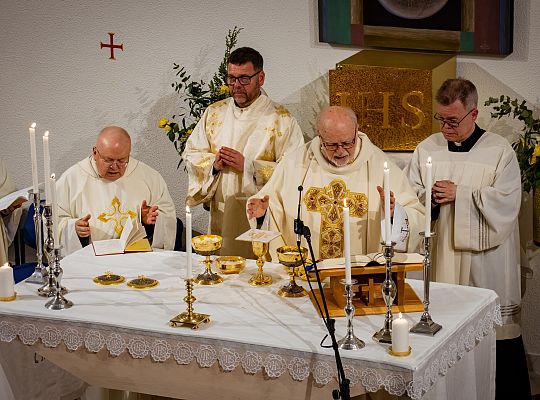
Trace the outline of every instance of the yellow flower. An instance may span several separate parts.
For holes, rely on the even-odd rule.
[[[192,134],[193,130],[194,129],[188,129],[187,131],[187,135],[190,136]]]
[[[540,157],[540,144],[537,144],[534,149],[533,153],[530,159],[529,160],[529,164],[532,165],[536,163],[537,159],[537,157]]]
[[[229,93],[229,87],[225,85],[221,85],[220,88],[220,94],[225,94]]]
[[[158,127],[161,128],[166,128],[168,126],[169,122],[167,118],[162,118],[159,120],[159,124]],[[169,128],[168,131],[170,131],[170,127],[167,128]]]
[[[172,129],[170,125],[165,125],[164,128],[166,131],[166,132],[170,132]]]

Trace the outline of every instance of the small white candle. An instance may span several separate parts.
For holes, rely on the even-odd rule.
[[[13,269],[6,262],[0,269],[0,298],[5,300],[12,299],[15,293],[14,288],[14,284]]]
[[[50,172],[50,164],[49,141],[49,131],[45,131],[43,138],[43,146],[44,168],[44,175],[45,197],[45,204],[50,206],[50,181],[49,181],[51,173]]]
[[[58,208],[56,196],[56,180],[55,175],[53,172],[50,176],[50,189],[51,205],[52,217],[53,227],[52,225],[53,238],[55,247],[57,247],[61,244],[59,243],[58,216]]]
[[[385,160],[384,165],[384,196],[385,228],[385,245],[390,246],[391,244],[391,228],[390,205],[390,174],[387,162]]]
[[[31,159],[32,183],[34,193],[38,193],[39,188],[38,183],[37,155],[36,153],[35,132],[36,124],[34,121],[29,128],[30,143]]]
[[[192,217],[189,206],[186,206],[186,248],[187,270],[187,279],[193,279],[192,264]]]
[[[352,283],[351,270],[351,263],[350,240],[350,222],[349,207],[347,207],[347,199],[344,199],[343,216],[344,247],[345,267],[345,278],[346,284],[350,285]]]
[[[426,171],[425,194],[425,237],[431,237],[431,203],[432,179],[432,162],[431,157],[428,157],[426,164]]]
[[[392,335],[391,333],[392,341],[392,351],[396,353],[404,353],[409,351],[409,325],[407,320],[403,318],[400,311],[398,318],[393,320],[392,327]]]

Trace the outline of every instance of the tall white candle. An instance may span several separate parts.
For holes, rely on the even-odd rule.
[[[391,244],[391,230],[390,207],[390,174],[387,162],[384,162],[384,196],[385,228],[385,245],[390,246]]]
[[[56,196],[56,180],[55,175],[53,172],[49,178],[50,182],[50,192],[51,202],[52,220],[53,224],[52,228],[53,234],[53,238],[55,247],[58,247],[60,243],[59,244],[58,215],[58,208]]]
[[[392,351],[402,353],[409,351],[409,325],[407,320],[403,318],[400,311],[398,318],[393,320],[392,325],[392,331],[391,335],[392,339]]]
[[[4,301],[8,300],[12,300],[15,294],[14,287],[14,282],[13,269],[6,262],[0,269],[0,299]]]
[[[345,278],[346,284],[352,284],[351,269],[351,263],[350,240],[350,222],[349,207],[347,207],[347,199],[344,199],[343,216],[344,247],[345,267]]]
[[[43,138],[43,146],[44,168],[44,175],[45,197],[45,204],[50,206],[50,181],[49,181],[51,173],[50,172],[50,164],[49,141],[49,131],[45,131]]]
[[[431,203],[432,179],[432,162],[431,157],[428,157],[426,164],[426,171],[425,194],[425,237],[431,237]]]
[[[35,133],[36,124],[34,121],[29,128],[30,143],[31,159],[32,183],[33,190],[36,194],[39,190],[38,181],[37,156],[36,152]]]
[[[186,206],[186,247],[187,275],[187,279],[193,279],[192,264],[192,215],[189,206]]]

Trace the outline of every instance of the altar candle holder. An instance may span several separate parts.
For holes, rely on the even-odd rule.
[[[430,231],[430,236],[426,236],[424,232],[420,232],[420,235],[424,236],[423,243],[424,241],[424,257],[423,261],[424,267],[423,271],[424,285],[424,298],[423,302],[424,306],[424,310],[419,322],[413,326],[410,330],[411,333],[416,333],[434,336],[442,327],[441,325],[434,322],[429,313],[429,292],[430,286],[431,260],[431,246],[432,237],[436,235]]]
[[[357,280],[353,279],[350,284],[347,284],[345,279],[341,280],[341,282],[345,287],[346,304],[344,308],[347,318],[347,331],[346,336],[339,340],[338,343],[339,348],[345,350],[359,350],[365,347],[365,343],[354,335],[353,324],[353,320],[355,313],[355,307],[352,301],[354,295],[352,286],[357,283]]]
[[[44,285],[37,290],[39,296],[48,297],[53,295],[54,292],[55,280],[53,272],[54,268],[54,249],[55,245],[53,235],[52,205],[45,205],[44,207],[43,214],[45,226],[47,230],[47,238],[44,243],[45,246],[44,251],[48,261],[48,270],[46,275],[47,279],[45,281]],[[61,294],[64,295],[68,292],[65,287],[61,287]]]
[[[208,314],[194,313],[193,310],[193,304],[196,299],[193,295],[193,279],[185,279],[186,291],[186,295],[183,300],[187,303],[187,310],[171,319],[169,322],[172,327],[189,327],[194,330],[198,330],[200,323],[209,323],[210,319]]]
[[[40,212],[40,191],[29,190],[29,195],[32,199],[34,206],[34,224],[36,244],[36,255],[37,261],[35,269],[32,275],[27,278],[25,282],[37,284],[43,284],[47,282],[47,271],[43,263],[42,229],[42,218]]]
[[[382,293],[385,304],[387,308],[383,327],[373,335],[373,339],[378,342],[391,344],[392,323],[393,319],[392,306],[397,293],[396,286],[392,278],[392,273],[391,269],[392,265],[391,261],[394,254],[394,248],[395,242],[392,242],[388,245],[383,242],[383,252],[386,262],[386,276],[382,286]]]
[[[52,259],[53,268],[51,272],[54,278],[54,284],[53,289],[49,296],[52,297],[45,305],[46,308],[53,310],[60,310],[67,309],[73,306],[72,302],[64,297],[62,291],[64,289],[61,285],[61,281],[63,273],[60,263],[61,255],[61,246],[56,246],[53,251],[53,261]]]

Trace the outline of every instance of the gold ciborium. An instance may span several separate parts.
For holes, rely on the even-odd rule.
[[[258,267],[258,271],[250,278],[249,283],[254,286],[266,286],[272,284],[272,277],[264,274],[263,270],[263,266],[265,262],[264,257],[268,253],[269,247],[269,242],[263,243],[264,242],[252,241],[252,248],[254,255],[258,257],[256,263]]]
[[[307,291],[296,283],[295,278],[296,272],[296,268],[302,265],[302,259],[306,260],[308,252],[306,247],[300,247],[301,254],[298,250],[298,247],[294,246],[282,246],[276,250],[279,262],[286,267],[290,279],[288,284],[279,289],[277,294],[282,297],[301,297],[307,295]]]
[[[203,285],[211,285],[221,283],[224,279],[217,274],[212,272],[211,268],[212,262],[211,256],[217,254],[222,245],[222,237],[218,235],[205,234],[207,235],[200,235],[192,238],[192,246],[196,253],[205,256],[205,258],[202,262],[205,266],[205,271],[194,279],[194,282]]]

